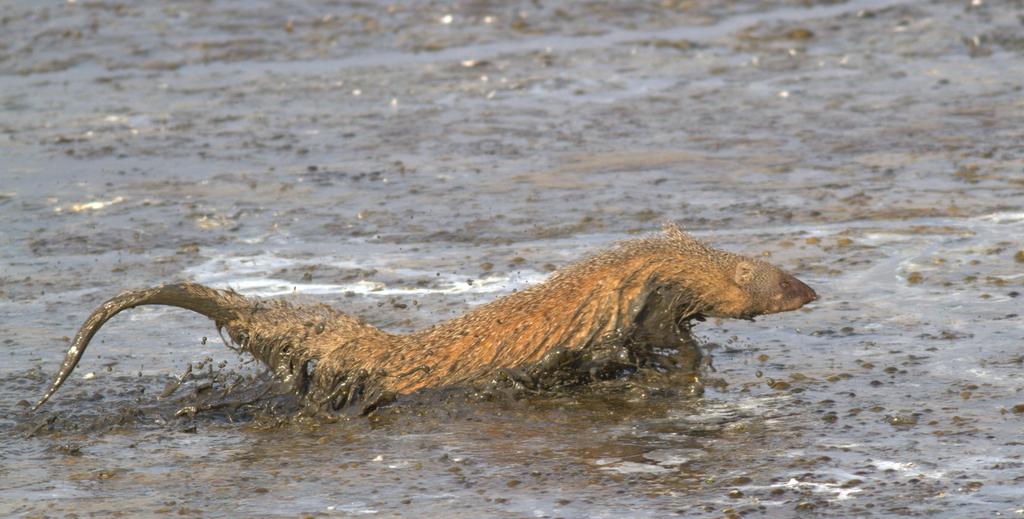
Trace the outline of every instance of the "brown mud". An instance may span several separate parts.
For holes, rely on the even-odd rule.
[[[871,0],[836,2],[653,2],[628,8],[600,2],[286,4],[264,1],[144,3],[76,1],[54,4],[14,0],[0,14],[0,389],[0,516],[178,516],[732,517],[987,517],[1020,515],[1024,407],[1021,237],[1024,233],[1022,65],[1019,6],[1011,2],[922,2]],[[669,218],[725,249],[763,257],[805,280],[824,296],[811,309],[749,321],[708,322],[694,336],[715,359],[702,396],[647,394],[642,385],[587,394],[530,389],[529,378],[512,374],[511,395],[432,394],[358,418],[309,417],[250,360],[228,351],[205,318],[178,310],[141,308],[109,323],[57,400],[37,415],[27,410],[46,385],[72,334],[98,302],[122,289],[184,279],[258,296],[330,304],[393,331],[418,330],[540,281],[587,252],[641,233]]]

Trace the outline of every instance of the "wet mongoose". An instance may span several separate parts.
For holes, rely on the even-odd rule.
[[[194,311],[214,320],[219,330],[225,328],[232,342],[270,367],[279,378],[291,381],[298,393],[336,406],[357,400],[391,398],[426,388],[474,384],[487,381],[503,370],[532,366],[554,352],[584,352],[599,345],[642,343],[654,348],[675,348],[688,341],[690,321],[707,317],[744,319],[797,309],[818,297],[812,289],[793,276],[765,262],[708,246],[668,223],[661,234],[624,241],[614,247],[557,271],[548,280],[474,309],[461,316],[410,334],[391,334],[323,304],[297,305],[286,301],[248,298],[235,292],[186,282],[126,292],[109,300],[92,313],[76,335],[54,382],[35,408],[51,397],[75,369],[93,336],[105,322],[123,310],[142,305],[170,305]]]

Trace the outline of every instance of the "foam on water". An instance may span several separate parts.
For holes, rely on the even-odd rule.
[[[509,292],[544,280],[547,276],[530,270],[520,270],[514,274],[486,275],[468,282],[465,277],[450,273],[436,273],[407,268],[389,267],[385,264],[371,261],[359,262],[321,257],[306,259],[297,259],[278,256],[272,253],[265,253],[247,256],[216,255],[204,262],[187,269],[185,275],[199,283],[221,287],[230,287],[246,295],[259,296],[276,296],[290,294],[343,294],[349,292],[357,294],[386,296],[397,295],[405,296],[431,294],[488,294]],[[406,279],[436,279],[435,287],[428,288],[391,286],[384,282],[363,280],[342,284],[324,284],[293,282],[271,277],[273,271],[300,268],[305,266],[312,267],[328,266],[344,269],[374,269],[384,274]]]

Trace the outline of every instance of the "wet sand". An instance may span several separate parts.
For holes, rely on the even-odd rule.
[[[0,149],[0,459],[0,515],[200,516],[691,517],[891,516],[1012,517],[1024,511],[1024,389],[1021,304],[1024,287],[1024,113],[1024,48],[1017,10],[997,2],[661,2],[626,8],[591,2],[283,6],[273,2],[136,4],[82,1],[46,6],[16,0],[0,16]],[[711,320],[694,328],[715,361],[704,397],[573,394],[480,402],[460,393],[409,399],[368,419],[308,420],[292,414],[287,396],[264,396],[257,405],[174,416],[184,405],[238,381],[243,395],[276,394],[253,365],[225,348],[210,321],[180,310],[146,307],[121,315],[104,328],[72,379],[39,414],[26,411],[55,373],[68,341],[92,308],[119,290],[187,279],[257,295],[328,302],[392,331],[420,328],[544,278],[550,271],[611,242],[655,230],[670,218],[719,247],[767,258],[813,285],[821,299],[802,311],[745,322]],[[175,377],[206,360],[170,398],[158,398]]]

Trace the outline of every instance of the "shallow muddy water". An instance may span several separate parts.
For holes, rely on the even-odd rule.
[[[405,2],[377,4],[184,1],[164,4],[78,1],[63,3],[7,2],[0,16],[0,360],[0,516],[111,516],[704,517],[877,516],[1018,517],[1024,515],[1024,204],[1024,10],[1012,2],[646,2],[631,8],[603,2]],[[746,322],[709,320],[694,329],[715,362],[703,397],[572,394],[482,401],[460,393],[414,396],[368,418],[305,419],[250,361],[225,348],[209,320],[181,310],[151,307],[126,312],[105,326],[70,381],[38,413],[27,412],[56,372],[69,339],[94,306],[121,290],[187,279],[256,295],[328,302],[390,330],[414,330],[543,279],[551,270],[616,241],[656,229],[673,219],[716,246],[767,258],[814,286],[821,299],[802,310]],[[258,404],[174,415],[211,386],[235,384]],[[197,374],[165,399],[160,394],[191,365]]]

